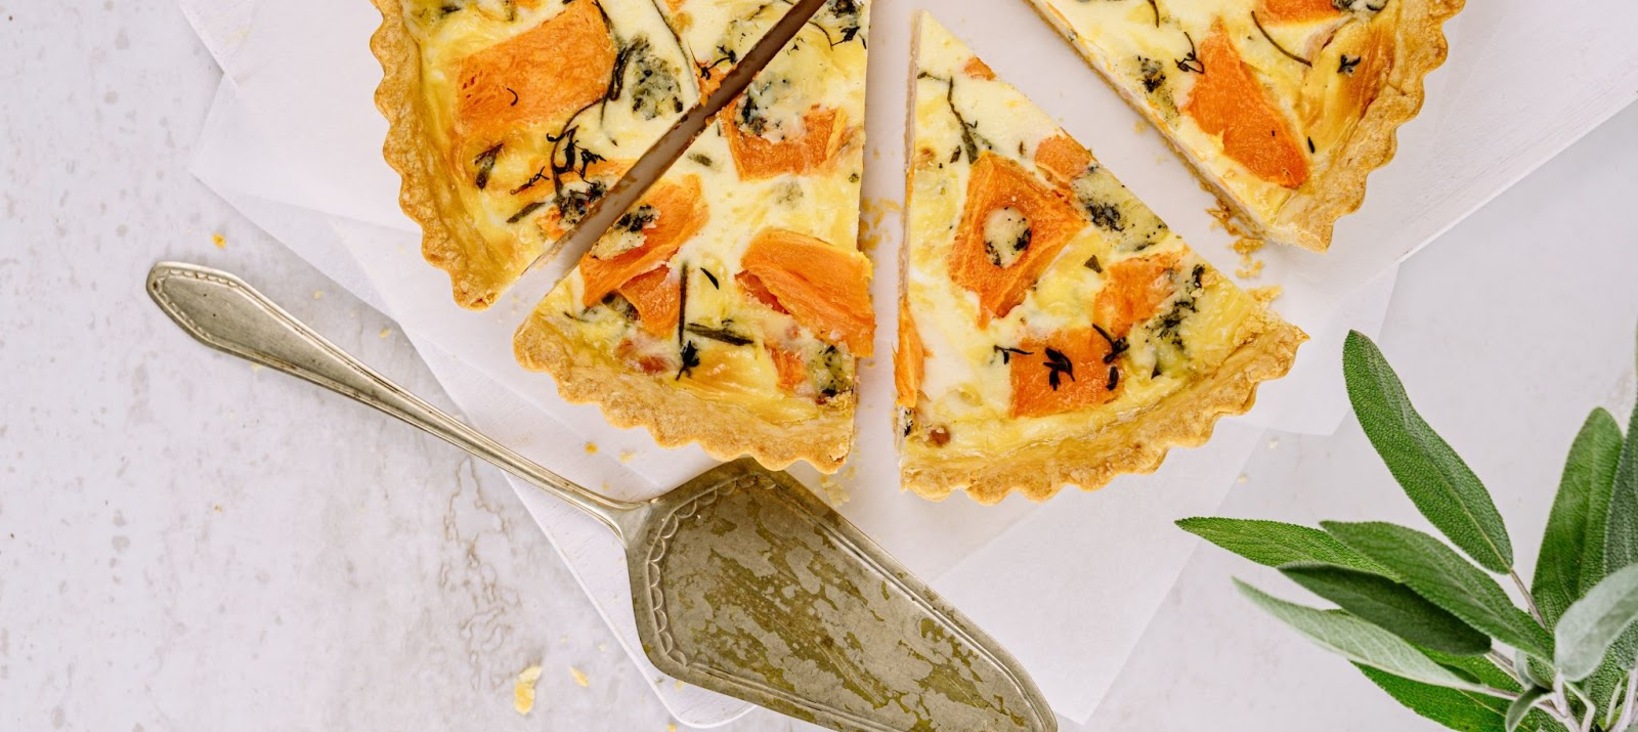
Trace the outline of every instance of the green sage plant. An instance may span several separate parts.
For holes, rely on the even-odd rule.
[[[1281,600],[1237,579],[1238,588],[1252,602],[1324,648],[1348,659],[1386,693],[1422,716],[1462,732],[1638,732],[1638,406],[1625,435],[1609,412],[1595,408],[1572,444],[1531,583],[1517,573],[1513,545],[1492,497],[1473,471],[1415,410],[1399,379],[1375,344],[1357,331],[1347,339],[1343,362],[1349,396],[1366,435],[1408,497],[1445,539],[1394,524],[1322,522],[1319,529],[1267,521],[1215,518],[1184,519],[1178,526],[1230,551],[1273,568],[1336,608],[1320,609]],[[1504,589],[1503,580],[1516,587],[1521,608]]]

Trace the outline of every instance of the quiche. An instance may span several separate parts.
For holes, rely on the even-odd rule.
[[[422,230],[424,257],[450,275],[455,301],[468,308],[487,308],[581,219],[612,186],[701,96],[702,82],[694,56],[675,25],[680,21],[693,23],[692,33],[730,33],[748,49],[777,19],[727,28],[728,18],[688,18],[689,6],[714,5],[694,0],[373,0],[384,19],[371,44],[385,72],[375,101],[389,122],[385,158],[402,175],[401,205]]]
[[[831,0],[756,77],[742,97],[720,114],[679,160],[546,297],[516,334],[515,353],[523,366],[554,375],[561,395],[573,402],[596,402],[615,426],[644,426],[665,447],[696,443],[721,460],[749,455],[776,470],[804,460],[824,472],[836,472],[849,453],[854,432],[858,359],[872,355],[875,325],[869,290],[872,265],[858,247],[859,196],[863,166],[867,1]],[[687,47],[732,55],[732,40],[700,33],[703,24],[732,33],[769,12],[765,3],[703,2],[681,2],[681,11],[703,5],[719,18],[708,25],[695,18],[680,36]],[[697,53],[695,67],[703,81],[721,64]],[[721,23],[729,6],[745,12]]]
[[[1367,175],[1393,158],[1396,128],[1416,115],[1423,102],[1423,77],[1442,63],[1448,50],[1441,26],[1463,8],[1463,0],[1029,0],[1133,107],[1155,124],[1222,202],[1240,233],[1253,238],[1322,251],[1329,247],[1335,221],[1362,205]]]
[[[1081,145],[928,15],[918,19],[908,166],[909,183],[895,367],[903,484],[932,500],[962,490],[981,503],[996,503],[1014,491],[1042,501],[1069,484],[1096,490],[1120,473],[1153,471],[1170,447],[1203,444],[1219,416],[1248,410],[1259,383],[1285,375],[1304,336],[1198,256]]]

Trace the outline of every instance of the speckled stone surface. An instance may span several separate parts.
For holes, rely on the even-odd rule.
[[[220,77],[170,1],[73,3],[0,0],[0,639],[0,730],[666,729],[668,717],[497,473],[389,419],[193,344],[148,304],[140,283],[153,261],[172,257],[239,271],[318,329],[417,392],[448,405],[408,344],[386,323],[247,223],[185,172],[188,155]],[[1382,343],[1428,415],[1496,490],[1522,557],[1533,557],[1563,454],[1587,409],[1599,404],[1625,410],[1632,393],[1632,325],[1638,321],[1638,222],[1629,211],[1638,194],[1638,110],[1628,110],[1407,264]],[[1202,548],[1088,730],[1367,730],[1428,728],[1349,669],[1263,618],[1233,595],[1227,576],[1251,577],[1291,598],[1299,594],[1222,553]],[[1270,436],[1225,512],[1298,519],[1413,516],[1352,423],[1333,438]],[[514,676],[535,663],[544,669],[532,714],[513,711]],[[728,729],[778,731],[795,725],[757,713]]]

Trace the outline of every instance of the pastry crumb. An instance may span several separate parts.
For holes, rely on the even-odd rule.
[[[1235,482],[1240,485],[1246,485],[1249,481],[1249,476],[1245,474],[1240,474]]]
[[[849,493],[841,483],[832,476],[822,474],[819,479],[819,486],[824,499],[833,507],[839,507],[847,503],[850,499]]]
[[[538,665],[533,665],[520,672],[517,677],[514,690],[514,710],[521,715],[526,715],[531,712],[535,702],[536,694],[536,685],[542,674],[542,667]]]
[[[596,647],[599,653],[606,652],[607,647],[606,643],[598,643]]]
[[[1264,306],[1268,306],[1281,297],[1284,292],[1283,287],[1276,285],[1254,288],[1248,291],[1252,298]]]
[[[1280,442],[1278,438],[1274,438],[1269,440],[1268,444],[1268,448],[1271,450],[1278,448]]]
[[[623,463],[628,463],[635,458],[637,454],[635,450],[624,450],[619,454],[618,459]]]
[[[1133,128],[1135,133],[1141,135],[1145,134],[1150,131],[1151,127],[1149,123],[1145,120],[1140,118],[1134,122]]]
[[[312,296],[312,300],[319,300],[324,299],[325,295],[324,291],[320,290],[315,290]]]
[[[677,725],[674,723],[667,723],[666,728],[667,732],[677,732]]]
[[[860,211],[859,244],[860,249],[863,253],[870,254],[879,246],[884,235],[884,221],[889,214],[902,214],[902,206],[895,200],[883,198],[867,198],[862,201]]]
[[[388,339],[391,333],[391,328],[384,328],[380,331],[379,336],[382,339]]]
[[[684,690],[685,686],[684,682],[680,680],[674,680],[674,685],[677,690]]]
[[[589,679],[586,674],[576,667],[570,667],[569,670],[576,684],[584,688],[589,688]]]
[[[211,238],[215,247],[219,249],[226,249],[227,245],[226,237],[220,233],[214,233]]]
[[[586,454],[591,455],[598,454],[599,448],[595,442],[587,442],[584,447]]]
[[[1244,255],[1235,271],[1235,275],[1239,278],[1244,279],[1256,279],[1260,277],[1265,266],[1263,261],[1254,259]]]

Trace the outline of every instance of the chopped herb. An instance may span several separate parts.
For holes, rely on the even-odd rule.
[[[687,333],[734,346],[739,347],[755,344],[755,340],[726,328],[713,328],[698,324],[688,324],[685,328]]]
[[[1086,268],[1100,274],[1104,272],[1103,268],[1099,259],[1096,255],[1092,255],[1084,264]]]
[[[1113,391],[1118,388],[1120,379],[1120,374],[1118,369],[1114,366],[1110,366],[1108,374],[1107,389],[1109,391]]]
[[[480,153],[474,161],[478,171],[475,178],[475,185],[479,190],[483,190],[487,187],[499,154],[503,147],[502,143],[496,145]]]
[[[1185,72],[1202,74],[1206,74],[1206,69],[1202,61],[1198,58],[1197,49],[1189,33],[1185,32],[1184,34],[1189,43],[1190,49],[1188,53],[1183,59],[1175,61],[1177,68]]]
[[[715,163],[710,157],[701,153],[692,153],[687,157],[692,161],[707,168],[714,168]]]
[[[1071,381],[1075,380],[1073,363],[1061,352],[1048,347],[1045,351],[1045,366],[1049,369],[1048,383],[1055,392],[1061,385],[1060,375],[1067,375]]]
[[[685,376],[691,375],[692,370],[700,366],[701,362],[697,346],[691,342],[685,342],[680,351],[681,365],[676,379],[679,380]]]
[[[1346,54],[1342,54],[1339,61],[1338,74],[1353,75],[1356,69],[1363,60],[1362,56],[1350,56]]]
[[[520,98],[517,92],[513,89],[509,87],[504,87],[512,96],[512,100],[509,106],[515,106],[520,102]]]
[[[710,282],[714,289],[720,289],[720,284],[717,277],[711,271],[702,269],[700,271],[707,279]]]
[[[1139,57],[1139,68],[1141,75],[1141,80],[1145,91],[1152,94],[1161,88],[1167,80],[1163,65],[1159,61],[1144,57]]]
[[[1093,324],[1094,330],[1110,345],[1110,352],[1103,357],[1104,364],[1111,364],[1121,356],[1130,350],[1129,342],[1125,337],[1115,338],[1099,325]]]
[[[1261,23],[1255,11],[1251,11],[1251,16],[1255,26],[1261,33],[1265,39],[1279,51],[1283,55],[1307,67],[1312,67],[1312,62],[1293,53],[1284,47],[1270,35]]]
[[[544,201],[536,201],[528,204],[507,220],[507,224],[515,224],[536,211],[546,205]]]
[[[997,345],[993,347],[995,352],[999,354],[1004,364],[1010,365],[1010,360],[1012,356],[1028,356],[1035,355],[1031,352],[1011,347],[1005,347]]]
[[[1307,145],[1309,150],[1311,154],[1318,153],[1314,142],[1311,137],[1307,137]]]
[[[1153,11],[1155,28],[1159,28],[1161,25],[1161,13],[1156,0],[1148,0],[1148,3]]]

